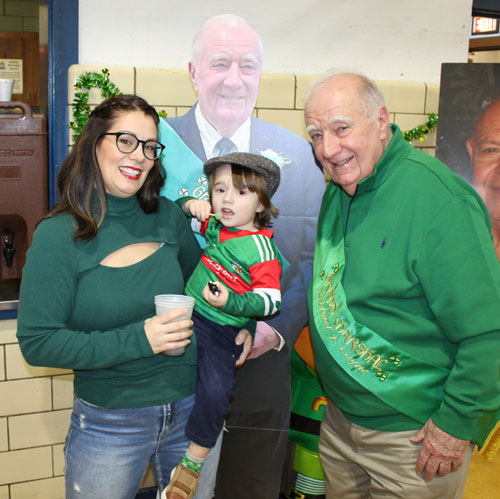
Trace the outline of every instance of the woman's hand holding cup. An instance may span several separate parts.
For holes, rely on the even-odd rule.
[[[192,319],[184,319],[178,320],[179,317],[185,316],[188,311],[182,307],[177,309],[169,310],[146,320],[144,326],[145,332],[152,349],[155,354],[186,347],[191,342],[189,338],[194,332],[190,329],[193,324]]]

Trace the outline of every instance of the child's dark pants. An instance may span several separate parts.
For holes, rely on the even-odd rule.
[[[223,426],[225,417],[230,410],[230,401],[234,388],[234,375],[235,363],[243,349],[242,345],[235,345],[235,339],[241,328],[233,326],[224,326],[214,323],[194,310],[192,319],[194,323],[194,330],[196,337],[198,358],[197,365],[197,383],[194,407],[189,418],[186,428],[186,433],[189,439],[200,446],[210,448],[214,446]]]

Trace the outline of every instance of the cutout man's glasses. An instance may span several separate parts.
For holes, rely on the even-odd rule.
[[[144,156],[150,160],[155,160],[159,158],[165,148],[165,146],[157,141],[151,140],[144,141],[139,139],[133,134],[125,132],[109,132],[102,135],[112,135],[116,136],[116,145],[119,151],[126,154],[129,154],[136,150],[141,142]]]

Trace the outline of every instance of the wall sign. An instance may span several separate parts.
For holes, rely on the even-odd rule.
[[[0,59],[0,78],[9,78],[14,80],[13,94],[23,94],[23,59]]]

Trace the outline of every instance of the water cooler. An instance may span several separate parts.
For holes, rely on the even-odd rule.
[[[33,232],[38,222],[47,212],[48,205],[47,194],[47,142],[46,121],[44,116],[33,114],[29,106],[20,102],[0,102],[0,312],[4,310],[17,309],[20,281],[27,251],[32,239]]]

